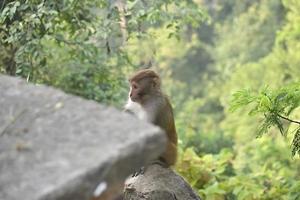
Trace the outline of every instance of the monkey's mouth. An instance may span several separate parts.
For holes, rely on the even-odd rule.
[[[139,98],[135,97],[130,97],[131,101],[136,102],[138,103],[139,101],[138,102]]]
[[[145,95],[144,93],[140,92],[138,93],[136,94],[138,95],[133,95],[130,97],[133,102],[135,102],[140,103],[143,99]]]

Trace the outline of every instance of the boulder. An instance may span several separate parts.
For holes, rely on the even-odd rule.
[[[181,176],[174,172],[171,168],[167,168],[162,166],[158,164],[152,164],[145,168],[145,172],[134,177],[129,177],[126,181],[124,191],[124,200],[200,200],[199,196],[195,193],[191,187]]]
[[[46,86],[29,84],[25,81],[18,78],[0,75],[0,200],[82,200],[89,199],[93,196],[99,196],[103,193],[108,194],[106,199],[121,192],[123,188],[123,183],[127,176],[160,155],[164,150],[166,142],[165,136],[160,129],[137,119],[116,109],[102,105],[96,102],[83,99]]]

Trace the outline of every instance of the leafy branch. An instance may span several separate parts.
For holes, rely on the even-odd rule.
[[[300,156],[300,120],[291,119],[291,113],[297,109],[300,105],[300,81],[281,88],[276,90],[271,90],[266,87],[257,93],[253,91],[244,89],[233,94],[233,98],[231,102],[230,111],[234,112],[235,111],[240,108],[242,108],[251,104],[254,107],[250,110],[249,115],[259,115],[263,116],[263,120],[258,130],[257,137],[261,137],[263,134],[268,132],[271,127],[277,127],[282,135],[286,136],[288,132],[289,125],[294,124],[298,126],[296,129],[292,143],[292,153],[293,157],[297,152]],[[283,121],[290,123],[287,126]]]
[[[283,116],[279,114],[277,114],[280,118],[285,119],[287,121],[292,122],[290,123],[295,123],[300,124],[300,121],[293,120]]]

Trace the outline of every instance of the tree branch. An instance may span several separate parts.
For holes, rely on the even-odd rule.
[[[6,0],[4,0],[2,3],[0,11],[2,11],[4,9],[6,2]]]
[[[277,113],[277,117],[278,116],[283,119],[290,122],[299,124],[300,126],[300,121],[296,121],[283,116]]]

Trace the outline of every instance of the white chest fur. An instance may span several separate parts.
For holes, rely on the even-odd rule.
[[[131,111],[136,117],[142,120],[146,121],[150,121],[149,117],[146,110],[139,104],[134,102],[129,98],[127,104],[125,106],[125,110]]]

